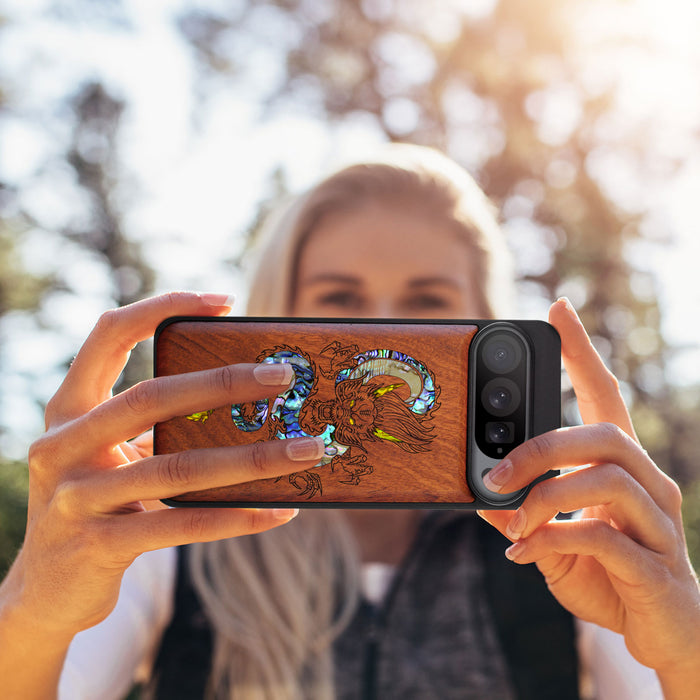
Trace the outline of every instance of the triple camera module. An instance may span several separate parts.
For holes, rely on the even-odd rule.
[[[515,447],[530,437],[530,391],[531,353],[528,340],[516,326],[505,322],[497,322],[486,327],[477,334],[470,353],[470,389],[471,393],[470,418],[471,485],[478,495],[494,502],[506,502],[515,498],[519,494],[496,494],[487,490],[482,483],[483,476]]]

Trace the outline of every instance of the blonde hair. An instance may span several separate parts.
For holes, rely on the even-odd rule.
[[[214,655],[208,691],[211,696],[241,700],[331,700],[334,696],[331,643],[353,614],[359,595],[359,561],[353,537],[340,511],[306,511],[285,526],[257,535],[192,546],[190,565],[191,576],[214,630]],[[289,315],[292,311],[300,251],[323,215],[355,210],[373,203],[410,204],[448,224],[469,244],[475,265],[464,273],[473,275],[484,317],[504,316],[509,306],[513,280],[512,266],[490,203],[467,172],[439,152],[418,146],[392,145],[381,158],[342,169],[271,215],[257,239],[258,254],[250,286],[249,315]]]
[[[452,227],[472,251],[473,269],[463,271],[473,278],[479,308],[483,309],[484,317],[506,317],[512,308],[514,279],[512,260],[496,218],[494,207],[467,171],[438,151],[429,148],[405,144],[390,144],[376,160],[351,165],[338,171],[301,196],[291,200],[276,210],[266,221],[257,236],[249,286],[250,294],[246,313],[255,316],[290,315],[294,304],[299,256],[309,236],[324,216],[333,213],[357,210],[374,203],[410,206]]]
[[[193,582],[214,631],[214,653],[206,696],[236,700],[331,700],[335,697],[331,648],[334,639],[350,620],[359,599],[359,563],[354,539],[340,511],[303,512],[283,527],[255,535],[192,545],[189,565]]]

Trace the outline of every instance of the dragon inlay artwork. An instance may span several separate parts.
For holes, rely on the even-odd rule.
[[[404,353],[389,349],[360,350],[357,345],[344,345],[335,340],[323,348],[316,363],[301,348],[282,345],[264,350],[255,361],[265,363],[288,363],[293,366],[296,378],[293,387],[275,399],[232,405],[231,414],[234,427],[244,432],[265,431],[264,439],[322,435],[326,447],[323,459],[317,466],[329,464],[332,472],[342,470],[341,484],[356,485],[375,470],[368,457],[373,443],[384,443],[410,453],[421,453],[431,450],[434,414],[439,408],[438,398],[440,391],[431,372],[423,363]],[[310,498],[324,491],[319,470],[313,469],[283,477],[303,496]],[[187,418],[203,424],[207,416],[196,414]]]

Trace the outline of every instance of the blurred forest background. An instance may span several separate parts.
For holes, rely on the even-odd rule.
[[[684,14],[695,3],[619,0],[227,0],[130,2],[126,0],[30,0],[0,6],[0,571],[12,560],[25,529],[26,447],[41,430],[41,410],[100,311],[171,287],[243,292],[240,259],[264,212],[282,195],[311,183],[331,165],[386,140],[407,141],[442,148],[470,170],[502,212],[502,222],[517,259],[523,316],[544,316],[548,301],[567,293],[579,311],[600,352],[622,382],[640,438],[653,457],[683,487],[687,533],[696,568],[700,565],[700,362],[697,223],[693,217],[700,188],[699,13]],[[135,350],[122,384],[150,376],[150,347]],[[576,422],[575,404],[565,401],[565,421]]]

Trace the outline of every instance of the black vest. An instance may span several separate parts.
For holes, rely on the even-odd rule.
[[[552,597],[535,565],[515,565],[502,554],[510,542],[472,513],[439,511],[428,515],[385,603],[380,610],[364,603],[334,646],[338,699],[376,700],[394,697],[421,700],[474,697],[487,698],[515,697],[519,700],[578,700],[578,681],[573,619]],[[150,690],[154,698],[191,700],[203,697],[211,662],[213,643],[211,628],[189,577],[186,546],[180,549],[173,619],[165,632],[156,662]],[[498,675],[492,691],[474,689],[482,665],[484,674]],[[481,649],[490,640],[477,636],[493,628],[496,651]],[[468,635],[467,626],[479,627],[476,637]],[[483,653],[474,663],[474,651]],[[508,693],[496,690],[508,686]]]

